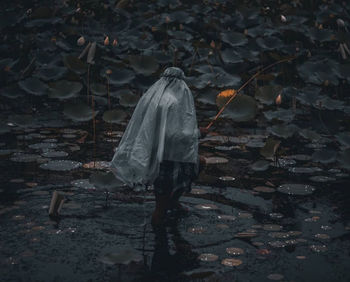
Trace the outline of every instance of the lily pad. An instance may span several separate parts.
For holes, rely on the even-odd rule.
[[[39,68],[41,69],[34,75],[37,77],[45,81],[49,81],[61,79],[63,75],[67,72],[67,68],[63,67],[53,66],[46,66],[46,67]]]
[[[218,260],[218,256],[214,254],[208,253],[204,253],[198,256],[198,260],[210,262]]]
[[[129,61],[132,68],[138,73],[142,74],[146,76],[150,75],[157,71],[159,66],[157,61],[154,57],[150,56],[140,55],[130,55],[129,57]]]
[[[42,96],[46,94],[47,94],[48,86],[43,82],[37,78],[33,77],[30,77],[26,79],[19,82],[18,83],[19,87],[26,92],[33,95],[38,96]]]
[[[143,260],[143,258],[141,254],[136,250],[130,247],[126,247],[128,248],[123,248],[117,251],[111,252],[106,253],[101,256],[98,260],[103,263],[110,265],[115,265],[122,264],[127,265],[131,263],[132,262],[139,262]]]
[[[222,116],[227,117],[235,121],[249,121],[255,118],[257,112],[257,108],[255,100],[251,97],[246,95],[238,94],[235,97],[228,105],[224,111]],[[229,98],[227,99],[223,99],[217,100],[217,105],[219,109],[224,105]]]
[[[232,46],[232,47],[241,46],[242,46],[248,43],[248,40],[244,34],[237,32],[231,31],[227,31],[229,32],[222,32],[221,35],[222,41]]]
[[[61,80],[56,82],[50,83],[50,90],[49,97],[51,98],[64,99],[68,99],[74,97],[76,97],[78,93],[82,90],[83,86],[80,82],[69,81],[65,80]]]
[[[257,89],[255,93],[255,97],[260,101],[265,104],[270,105],[275,103],[277,97],[281,92],[283,88],[282,86],[278,85],[266,85],[258,88]]]
[[[296,131],[297,131],[298,127],[294,125],[278,124],[279,125],[274,125],[266,129],[274,135],[278,136],[279,137],[285,138],[285,139],[290,137],[293,136]]]
[[[119,187],[125,186],[125,184],[116,178],[112,172],[97,172],[92,174],[91,174],[89,179],[90,183],[94,185],[97,189],[103,189],[112,190]]]
[[[270,164],[270,163],[264,160],[259,160],[257,161],[251,165],[252,170],[257,171],[263,171],[267,170]]]
[[[266,159],[270,159],[273,160],[277,150],[281,142],[280,140],[277,140],[269,137],[266,141],[266,142],[263,148],[260,149],[260,154],[266,158]]]
[[[284,185],[280,185],[277,189],[279,192],[290,195],[308,195],[312,194],[315,190],[315,189],[313,186],[305,184],[282,184]]]
[[[312,158],[313,160],[314,161],[326,164],[331,163],[335,161],[337,156],[337,152],[333,150],[318,150],[320,151],[316,151],[312,154]]]
[[[125,120],[125,119],[127,116],[127,115],[124,111],[116,109],[112,110],[111,110],[104,112],[103,116],[103,120],[106,122],[110,123],[114,123],[118,124]]]
[[[58,171],[70,171],[77,168],[81,167],[82,163],[76,161],[66,160],[53,160],[46,163],[40,165],[40,168],[47,170]]]
[[[230,247],[228,248],[226,248],[226,252],[231,255],[240,255],[244,254],[244,250],[240,248]]]
[[[221,263],[222,264],[226,266],[235,267],[233,266],[238,266],[242,264],[242,261],[238,259],[228,258],[224,259],[223,259]]]
[[[93,95],[99,96],[103,96],[107,94],[107,88],[105,84],[97,83],[93,83],[92,85],[91,83],[90,89]]]
[[[119,104],[125,107],[135,107],[137,104],[140,98],[140,96],[130,93],[122,93],[119,98]]]
[[[69,69],[79,75],[85,74],[88,68],[88,64],[84,62],[77,57],[70,55],[68,55],[63,58],[64,65]]]
[[[81,102],[76,102],[78,103],[66,103],[63,112],[67,117],[75,121],[88,121],[98,114],[98,111],[93,111],[90,107],[85,104]]]
[[[101,76],[103,77],[107,77],[106,71],[109,70],[112,72],[108,75],[109,82],[111,85],[120,86],[130,83],[135,77],[135,73],[131,70],[126,68],[116,68],[112,67],[114,68],[106,68],[101,71]]]
[[[350,149],[348,149],[344,150],[341,154],[340,152],[339,159],[340,165],[344,168],[348,169],[349,171],[350,169]]]

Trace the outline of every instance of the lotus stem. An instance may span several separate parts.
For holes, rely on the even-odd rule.
[[[90,64],[88,65],[87,80],[87,102],[89,105],[89,89],[90,91],[89,86],[90,88],[89,82],[90,68]]]
[[[96,155],[96,130],[95,115],[94,104],[94,100],[93,95],[91,95],[92,103],[92,112],[93,128],[93,136],[94,152],[93,157],[94,163],[94,167],[95,169]]]
[[[110,96],[109,85],[109,79],[108,75],[106,76],[107,80],[107,89],[108,101],[108,105],[110,111],[111,108]]]
[[[218,118],[222,113],[229,103],[236,97],[238,93],[242,90],[256,77],[261,73],[274,66],[278,64],[283,62],[290,61],[296,58],[294,55],[293,57],[285,59],[283,59],[271,64],[259,71],[255,74],[242,85],[230,98],[220,110],[216,116],[214,118],[208,125],[206,128],[208,130]]]
[[[189,76],[190,75],[193,67],[195,57],[197,53],[198,49],[198,47],[196,47],[192,60],[189,72]]]

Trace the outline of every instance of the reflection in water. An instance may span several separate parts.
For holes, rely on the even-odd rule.
[[[198,267],[199,264],[197,258],[198,254],[192,251],[191,245],[185,240],[181,236],[178,230],[178,222],[174,221],[168,228],[164,226],[160,227],[154,228],[155,240],[155,249],[151,265],[151,277],[152,281],[178,281],[182,272]],[[172,251],[169,245],[169,238],[173,243],[175,252],[171,255]]]

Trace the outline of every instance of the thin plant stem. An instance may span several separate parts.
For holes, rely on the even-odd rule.
[[[230,98],[220,110],[216,116],[214,118],[208,125],[206,128],[208,130],[218,118],[222,113],[228,104],[236,97],[238,93],[242,90],[256,77],[261,73],[274,66],[278,64],[286,61],[290,61],[296,58],[297,57],[290,57],[292,58],[283,59],[271,64],[259,71],[255,74],[238,89]]]

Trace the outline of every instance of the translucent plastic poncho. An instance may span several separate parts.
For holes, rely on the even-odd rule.
[[[194,163],[196,172],[198,172],[199,161],[198,156],[198,138],[200,134],[198,129],[194,101],[191,91],[184,80],[184,73],[180,68],[174,67],[169,67],[163,73],[160,79],[153,84],[140,99],[135,109],[112,160],[110,165],[110,169],[116,177],[131,187],[139,184],[144,185],[151,185],[158,175],[160,163],[165,160]]]

